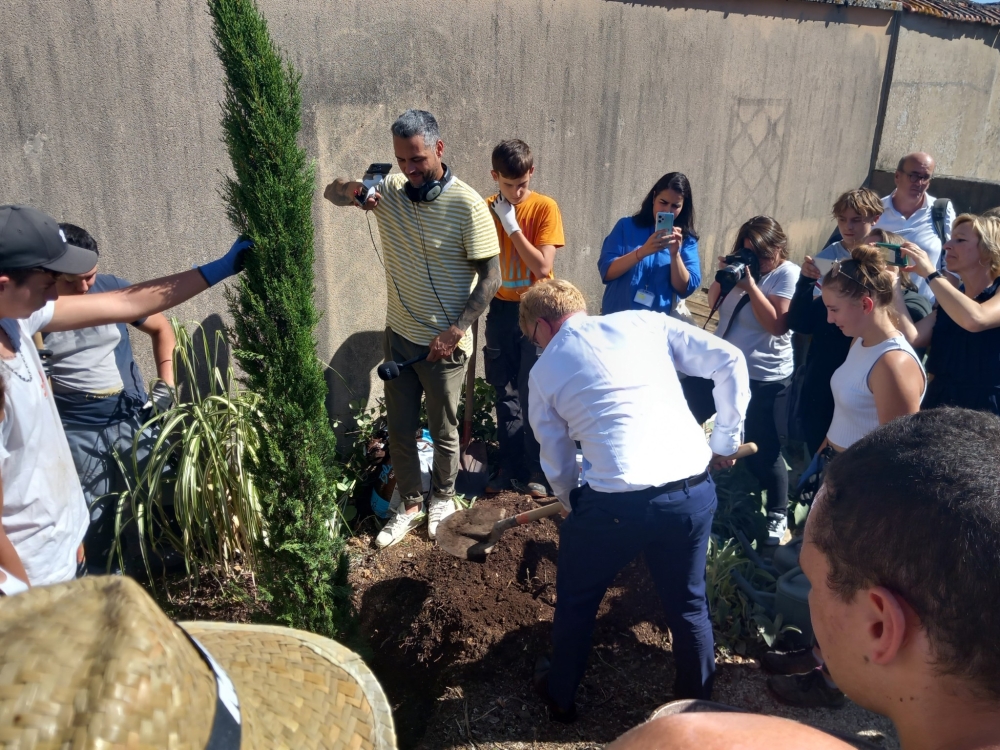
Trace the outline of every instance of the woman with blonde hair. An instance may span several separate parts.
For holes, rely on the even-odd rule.
[[[831,382],[835,406],[826,444],[838,453],[878,427],[898,417],[918,412],[925,389],[926,377],[919,359],[896,324],[901,317],[895,308],[896,274],[890,271],[879,249],[871,244],[853,249],[850,260],[837,261],[824,279],[822,294],[830,322],[838,326],[852,341],[846,360],[834,373]]]
[[[958,289],[949,282],[946,275],[934,267],[923,250],[909,242],[903,246],[903,253],[913,260],[912,272],[926,279],[937,300],[938,309],[915,325],[907,316],[902,316],[901,327],[911,344],[917,347],[931,345],[927,366],[930,381],[923,407],[958,406],[1000,414],[1000,297],[997,293],[1000,283],[1000,218],[962,214],[953,222],[951,238],[944,246],[947,271],[960,277],[961,285]]]

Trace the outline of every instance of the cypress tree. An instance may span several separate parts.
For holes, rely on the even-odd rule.
[[[338,514],[336,484],[340,474],[334,435],[325,408],[327,388],[316,352],[315,328],[319,318],[314,302],[312,198],[314,190],[314,167],[296,141],[300,128],[300,74],[283,58],[269,34],[267,24],[253,0],[208,0],[215,36],[215,46],[226,76],[222,120],[225,141],[235,175],[225,179],[223,190],[228,216],[236,231],[253,239],[256,247],[246,254],[245,270],[228,294],[236,341],[235,355],[245,375],[245,383],[262,397],[257,427],[261,446],[251,468],[260,493],[266,540],[259,583],[278,622],[332,637],[342,629],[349,603],[343,539],[330,533]]]

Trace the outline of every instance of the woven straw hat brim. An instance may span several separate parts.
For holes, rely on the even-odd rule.
[[[203,622],[182,622],[182,627],[195,637],[226,671],[234,684],[239,698],[243,720],[242,750],[345,748],[353,750],[395,750],[396,743],[391,710],[382,688],[359,656],[336,642],[310,633],[274,626]]]

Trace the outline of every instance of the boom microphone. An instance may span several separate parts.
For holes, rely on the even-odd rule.
[[[424,353],[414,358],[400,363],[393,361],[388,361],[377,367],[376,371],[379,378],[384,381],[388,381],[398,377],[402,368],[409,366],[426,359],[429,353]]]

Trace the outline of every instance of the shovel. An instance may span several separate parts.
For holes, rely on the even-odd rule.
[[[482,441],[472,441],[472,422],[475,409],[475,383],[476,359],[478,348],[478,330],[479,324],[478,319],[472,323],[473,343],[473,351],[468,364],[465,387],[465,404],[462,435],[460,446],[460,468],[456,480],[456,492],[467,497],[478,497],[484,494],[489,479],[486,446]]]
[[[456,512],[441,522],[437,531],[436,544],[451,555],[481,563],[493,549],[503,533],[509,529],[555,515],[563,509],[561,502],[554,502],[542,507],[507,518],[505,509],[493,506],[475,505],[470,509]],[[757,446],[753,443],[747,443],[740,446],[737,451],[727,458],[738,459],[757,453]]]
[[[474,561],[481,562],[490,554],[504,532],[514,527],[530,523],[559,513],[564,508],[560,502],[554,502],[547,505],[509,517],[505,517],[506,510],[502,508],[477,504],[467,510],[456,512],[440,523],[437,532],[436,541],[438,546],[454,556]]]

